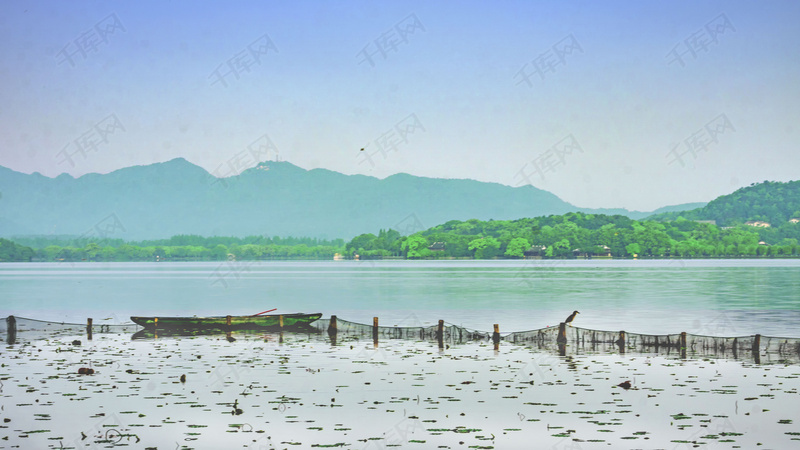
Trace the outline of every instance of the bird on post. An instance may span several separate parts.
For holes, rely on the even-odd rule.
[[[575,319],[576,315],[580,312],[576,310],[570,315],[568,317],[565,321],[564,323],[568,324],[571,326],[572,326],[571,322]]]

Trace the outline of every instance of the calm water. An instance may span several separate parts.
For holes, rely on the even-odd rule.
[[[638,449],[647,448],[782,449],[797,448],[800,432],[797,415],[800,366],[788,364],[757,365],[747,360],[683,359],[673,356],[570,353],[564,357],[522,346],[503,344],[498,352],[486,341],[461,344],[441,350],[432,343],[386,339],[377,347],[370,341],[343,339],[334,346],[322,335],[273,334],[237,334],[233,343],[221,337],[165,338],[132,341],[129,334],[97,334],[91,342],[82,335],[54,335],[1,348],[0,416],[10,421],[0,424],[0,448],[106,449],[119,447],[171,449],[301,449],[332,447],[365,450],[450,448],[543,449]],[[93,375],[78,375],[79,367],[94,367]],[[626,391],[616,385],[629,379],[634,387]],[[82,345],[70,345],[73,339],[83,340]]]
[[[575,309],[581,312],[575,324],[583,327],[644,333],[674,333],[684,331],[700,334],[729,336],[759,334],[800,338],[800,260],[693,260],[689,261],[504,261],[282,262],[184,263],[37,263],[0,265],[0,314],[79,323],[92,316],[97,324],[127,322],[130,315],[200,315],[251,314],[277,307],[279,312],[319,312],[369,324],[378,315],[382,325],[414,325],[435,323],[438,319],[480,330],[491,330],[493,322],[500,324],[501,333],[556,325]]]

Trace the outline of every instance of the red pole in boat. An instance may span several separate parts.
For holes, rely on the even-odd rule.
[[[270,312],[274,311],[278,308],[274,308],[272,309],[255,314],[252,316],[251,317],[259,316],[260,315]]]

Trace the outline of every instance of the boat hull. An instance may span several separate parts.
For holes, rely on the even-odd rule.
[[[229,330],[289,329],[300,326],[307,325],[319,319],[323,315],[319,313],[311,314],[296,314],[251,316],[226,316],[204,317],[152,317],[132,316],[131,320],[135,323],[148,329],[207,329],[228,331]]]

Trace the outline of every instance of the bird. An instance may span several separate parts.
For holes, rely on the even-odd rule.
[[[568,317],[565,321],[565,323],[570,325],[571,326],[572,326],[571,323],[575,318],[578,313],[579,315],[579,311],[576,310],[570,315]]]
[[[627,390],[631,388],[631,383],[629,380],[619,384],[617,385],[622,388]]]

